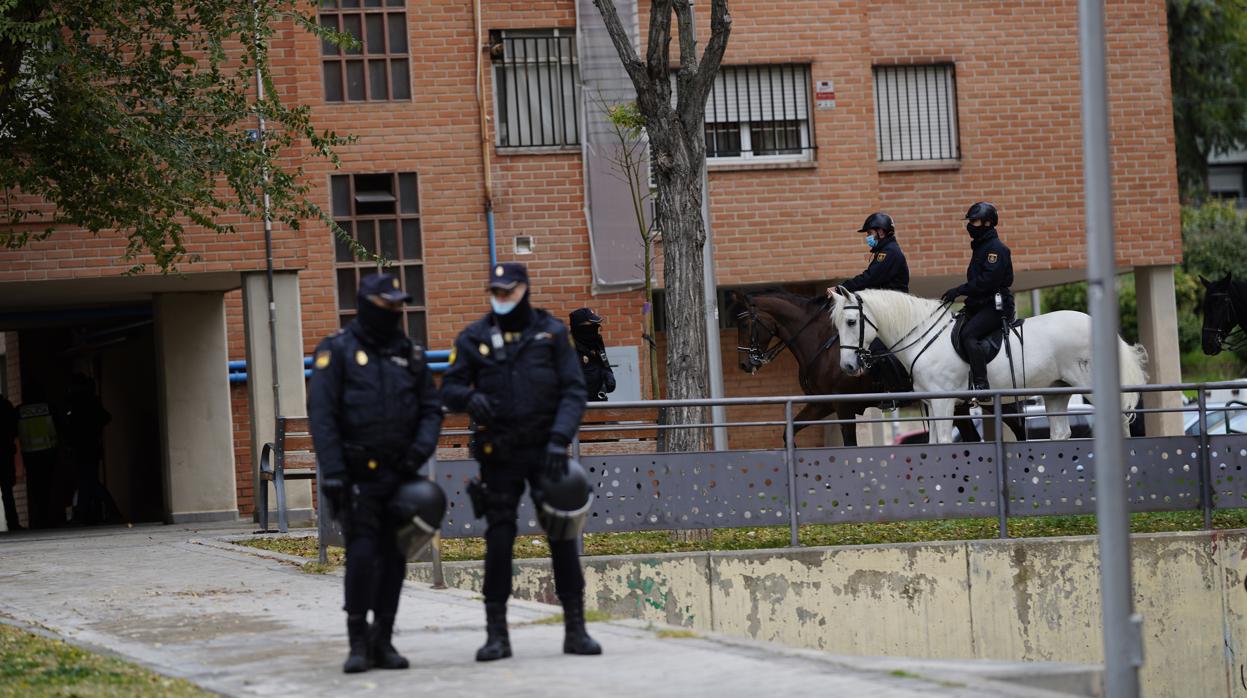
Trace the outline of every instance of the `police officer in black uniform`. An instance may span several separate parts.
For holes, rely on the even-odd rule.
[[[908,293],[910,276],[905,256],[896,238],[893,220],[887,213],[876,212],[869,215],[858,232],[867,234],[865,240],[872,253],[868,267],[863,272],[841,284],[847,291],[854,292],[870,289],[887,289]],[[834,287],[827,290],[829,296],[834,292]]]
[[[419,471],[435,450],[442,420],[441,406],[422,352],[401,330],[402,304],[410,300],[393,274],[378,274],[362,278],[358,292],[356,318],[345,328],[322,341],[316,349],[308,399],[308,415],[318,462],[321,493],[345,531],[346,545],[345,603],[350,652],[342,670],[350,674],[370,668],[405,669],[409,664],[390,643],[407,559],[397,546],[394,521],[387,515],[387,506],[401,484],[420,478]],[[370,628],[366,618],[370,609],[374,617]]]
[[[601,317],[588,307],[574,310],[569,316],[571,332],[583,372],[589,401],[607,401],[607,395],[616,389],[616,380],[606,354],[604,342],[600,333]]]
[[[870,262],[866,270],[840,285],[850,292],[872,289],[896,290],[905,293],[909,292],[909,271],[906,259],[896,238],[893,219],[886,213],[876,212],[869,215],[858,232],[867,233],[865,241],[871,252]],[[877,338],[871,342],[870,350],[877,358],[870,363],[871,376],[878,392],[908,390],[909,378],[903,365],[888,353],[888,346],[881,340]],[[886,409],[896,407],[895,402],[889,402],[880,406]],[[827,288],[828,297],[832,295],[836,287]]]
[[[474,505],[487,521],[484,590],[488,641],[476,652],[477,661],[491,661],[511,656],[505,606],[512,590],[512,549],[517,530],[517,509],[527,481],[535,503],[540,507],[542,476],[556,480],[568,472],[568,446],[577,432],[587,399],[584,378],[565,325],[545,311],[531,307],[527,271],[520,263],[497,264],[490,273],[491,312],[469,326],[457,337],[441,389],[448,409],[468,411],[475,430],[470,449],[481,468],[480,481],[472,483]],[[550,540],[556,593],[565,610],[565,654],[601,654],[601,647],[585,631],[583,594],[584,582],[575,539]]]
[[[972,204],[965,217],[967,223],[966,228],[971,238],[972,257],[967,268],[965,283],[946,291],[942,296],[942,302],[951,303],[961,296],[965,296],[966,319],[961,331],[961,337],[970,365],[972,390],[988,389],[986,363],[987,339],[1007,321],[1013,319],[1014,301],[1010,288],[1013,282],[1013,273],[1010,250],[1000,239],[997,232],[998,214],[994,206],[986,201]]]

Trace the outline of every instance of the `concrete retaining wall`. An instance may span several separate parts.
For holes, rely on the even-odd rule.
[[[645,619],[845,654],[1042,661],[1102,662],[1098,560],[1094,537],[766,550],[585,558],[587,604],[615,615]],[[1247,588],[1247,530],[1202,533],[1150,534],[1133,537],[1135,604],[1144,619],[1145,664],[1142,673],[1146,697],[1247,696]],[[548,559],[517,561],[514,567],[515,590],[518,597],[556,603]],[[481,563],[447,563],[445,572],[448,585],[480,591]],[[414,578],[429,582],[429,566],[412,566]]]

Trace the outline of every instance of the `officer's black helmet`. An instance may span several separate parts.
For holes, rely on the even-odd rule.
[[[893,220],[888,214],[881,212],[876,212],[869,215],[858,232],[867,232],[873,229],[883,229],[891,233],[895,232]]]
[[[422,478],[402,484],[388,502],[388,512],[394,525],[397,544],[400,552],[409,560],[414,560],[420,551],[433,537],[442,522],[447,506],[445,494],[439,486],[428,480]]]
[[[986,202],[977,202],[972,205],[967,212],[965,218],[967,220],[983,220],[988,221],[990,225],[994,227],[998,224],[998,216],[996,208],[993,204]]]
[[[543,474],[539,479],[540,499],[538,506],[538,519],[550,540],[569,540],[577,538],[582,531],[593,501],[592,487],[586,471],[576,459],[572,458],[568,460],[568,472],[557,480],[552,480]]]

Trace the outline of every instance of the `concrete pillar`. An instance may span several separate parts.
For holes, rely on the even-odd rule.
[[[251,429],[252,475],[256,493],[261,484],[269,488],[270,522],[275,520],[276,496],[271,483],[263,483],[258,479],[259,463],[263,445],[274,440],[276,427],[273,403],[272,368],[268,306],[267,278],[264,272],[243,274],[243,302]],[[306,399],[300,293],[297,272],[275,272],[273,293],[277,311],[276,317],[279,396],[282,416],[306,416]],[[312,518],[311,482],[304,480],[286,482],[287,507],[291,522],[307,521]],[[257,495],[255,501],[257,508],[260,500]],[[258,521],[258,507],[255,516]]]
[[[224,293],[161,293],[154,298],[160,424],[167,522],[171,523],[234,520],[238,517],[235,478],[231,407],[228,380]]]
[[[1181,381],[1180,357],[1173,265],[1135,267],[1135,275],[1140,343],[1147,349],[1149,383],[1177,383]],[[1148,436],[1181,435],[1183,422],[1181,413],[1145,414],[1145,428]],[[1181,406],[1181,394],[1171,393],[1145,393],[1143,403],[1146,408],[1177,408]]]
[[[860,422],[856,425],[858,446],[869,446],[884,445],[886,441],[884,435],[884,426],[883,422],[865,423]],[[863,420],[881,420],[884,415],[878,407],[868,407],[861,416]]]

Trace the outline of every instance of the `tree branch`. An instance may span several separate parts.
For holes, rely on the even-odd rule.
[[[649,78],[646,73],[645,66],[633,48],[632,43],[626,30],[623,26],[613,0],[594,0],[594,4],[598,9],[603,19],[608,33],[614,45],[623,65],[639,94],[643,93],[649,85]]]
[[[649,75],[655,86],[661,84],[666,86],[659,88],[661,94],[669,101],[670,91],[669,73],[670,53],[670,28],[672,8],[672,0],[653,0],[651,4],[650,24],[648,33],[647,60]]]
[[[711,34],[701,59],[695,84],[698,91],[697,97],[704,102],[719,70],[722,59],[725,53],[731,28],[731,17],[728,10],[727,0],[712,0],[711,17],[710,25],[711,29]]]
[[[692,6],[692,0],[674,0],[675,12],[677,16],[680,48],[680,72],[688,71],[689,76],[695,74],[697,70],[698,62],[696,47],[696,37],[693,25]]]

